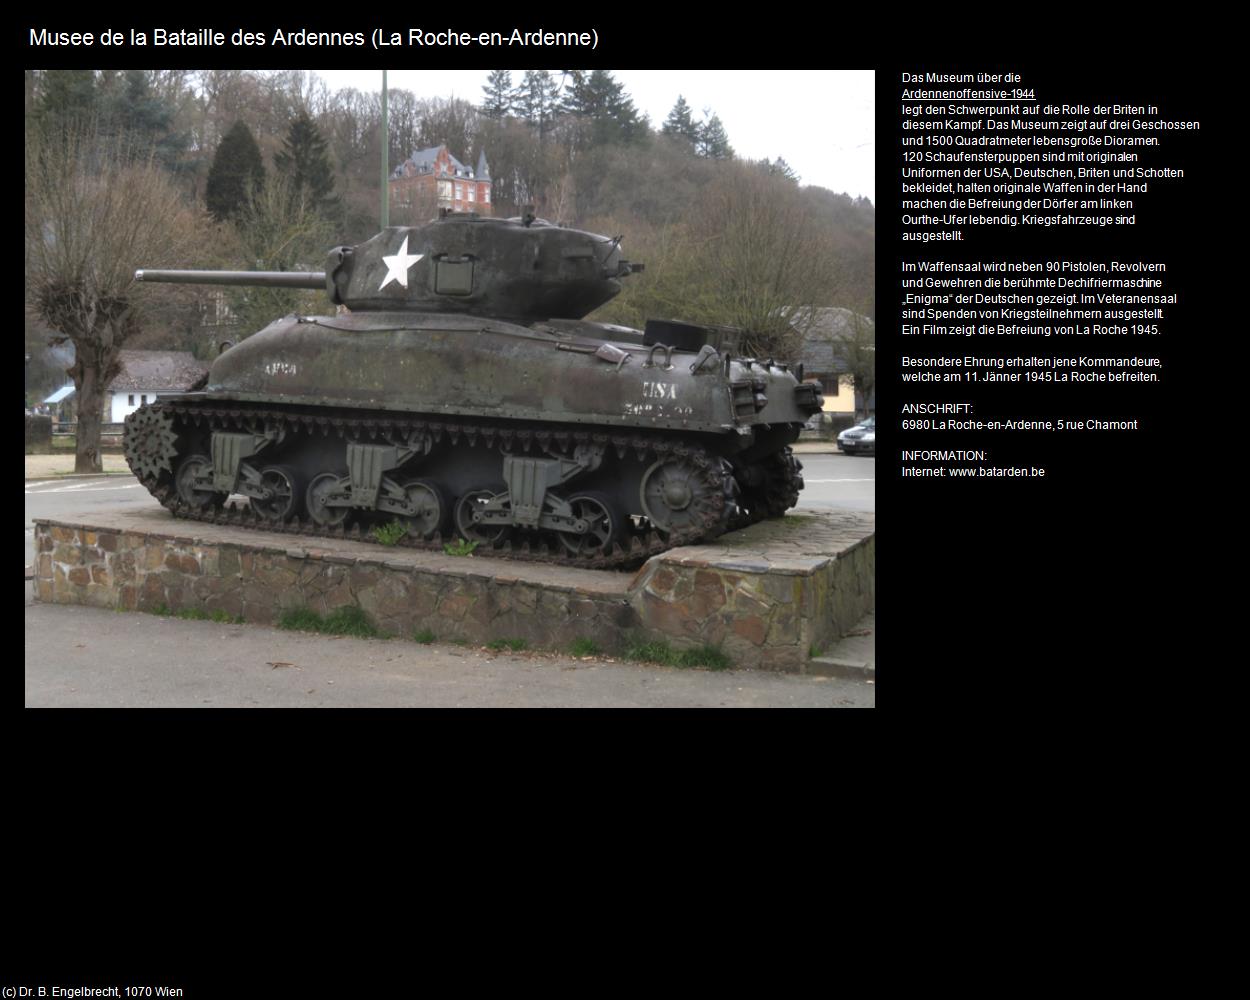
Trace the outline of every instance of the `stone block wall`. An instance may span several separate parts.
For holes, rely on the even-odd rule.
[[[875,539],[853,518],[834,525],[832,515],[791,515],[779,521],[760,524],[736,536],[727,536],[712,545],[686,548],[652,559],[640,571],[632,593],[643,626],[680,646],[717,645],[739,666],[803,673],[806,661],[851,629],[875,604]]]
[[[380,630],[405,637],[427,628],[441,640],[525,639],[531,646],[565,648],[576,638],[592,638],[605,652],[621,648],[639,624],[622,588],[620,595],[549,583],[534,583],[506,574],[419,568],[410,564],[319,550],[211,542],[202,539],[42,523],[36,525],[36,594],[40,601],[146,611],[197,608],[209,613],[220,611],[253,623],[274,624],[284,611],[307,607],[323,615],[338,607],[357,604]]]
[[[718,646],[736,666],[802,673],[808,657],[850,628],[874,605],[872,521],[824,514],[782,519],[726,536],[720,544],[676,549],[652,559],[633,576],[487,559],[460,559],[344,541],[292,548],[290,537],[263,535],[245,538],[220,526],[195,526],[195,536],[123,527],[36,521],[36,594],[40,601],[146,611],[196,609],[242,617],[246,622],[274,624],[286,610],[306,607],[324,615],[338,607],[358,605],[380,630],[405,637],[428,628],[439,640],[483,643],[498,639],[524,639],[533,648],[567,649],[575,639],[592,639],[603,652],[619,652],[635,641],[663,640],[678,648]],[[149,516],[169,525],[161,512]]]

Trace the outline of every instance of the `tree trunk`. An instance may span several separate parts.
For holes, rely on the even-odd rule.
[[[78,404],[78,416],[76,436],[75,473],[99,473],[103,472],[100,445],[102,420],[103,396],[99,372],[97,368],[80,363],[75,381]]]

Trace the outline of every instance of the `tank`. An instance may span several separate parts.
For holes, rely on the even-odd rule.
[[[450,543],[512,557],[626,569],[671,546],[694,543],[783,512],[795,504],[804,482],[789,446],[822,403],[818,384],[802,382],[802,366],[738,356],[739,331],[666,320],[650,320],[643,331],[585,320],[585,316],[620,292],[622,281],[643,267],[622,257],[620,239],[553,225],[529,215],[509,220],[451,213],[420,227],[389,227],[363,244],[330,250],[325,272],[138,271],[140,281],[324,288],[337,310],[329,315],[283,317],[219,354],[202,391],[148,403],[125,419],[124,450],[131,469],[147,489],[176,516],[259,528],[441,548]]]

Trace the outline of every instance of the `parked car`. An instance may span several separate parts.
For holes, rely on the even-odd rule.
[[[839,449],[846,454],[875,454],[875,417],[870,417],[863,422],[840,433],[837,439]]]

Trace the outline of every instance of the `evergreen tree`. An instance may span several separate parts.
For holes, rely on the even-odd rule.
[[[293,198],[303,198],[324,215],[332,215],[338,210],[339,200],[334,193],[335,181],[334,174],[328,158],[326,142],[306,112],[302,112],[291,124],[284,142],[284,148],[274,156],[275,172],[284,179]]]
[[[679,96],[660,131],[664,134],[683,138],[694,144],[698,142],[699,136],[699,127],[693,120],[692,111],[682,95]]]
[[[126,70],[118,79],[106,81],[110,84],[98,98],[103,127],[110,131],[128,136],[142,148],[151,148],[162,165],[176,172],[189,144],[189,135],[175,131],[175,111],[153,91],[149,70]],[[107,80],[102,74],[101,84]]]
[[[90,70],[56,70],[44,72],[38,81],[40,93],[36,102],[35,117],[41,125],[51,129],[63,129],[75,125],[80,125],[94,117],[97,111],[96,100],[95,73]]]
[[[729,143],[727,134],[718,116],[714,114],[699,127],[699,136],[696,146],[696,151],[699,155],[707,158],[721,160],[733,158],[734,154],[733,150]]]
[[[483,115],[496,120],[500,120],[512,113],[514,108],[514,92],[510,70],[495,70],[490,73],[487,84],[482,87],[485,96],[480,109]]]
[[[640,118],[631,98],[625,93],[623,84],[616,81],[607,70],[596,70],[589,74],[576,78],[563,103],[563,110],[590,123],[589,142],[595,146],[634,141],[646,133],[646,126]]]
[[[207,178],[206,199],[208,209],[218,221],[237,217],[264,183],[265,170],[260,150],[247,124],[240,119],[226,134],[219,145]]]
[[[527,70],[524,79],[514,95],[514,109],[532,126],[538,129],[540,139],[545,137],[550,131],[558,109],[559,84],[548,70]]]
[[[773,162],[763,161],[765,172],[771,175],[779,176],[797,183],[800,178],[782,157],[777,157]]]

